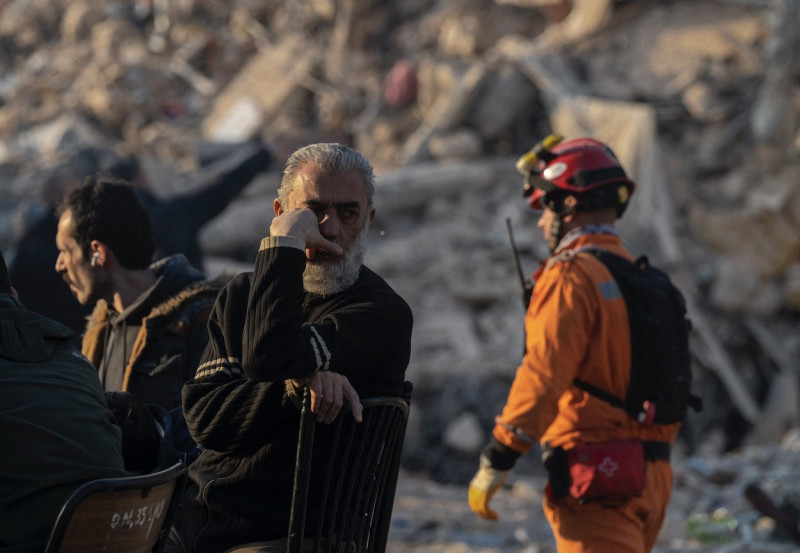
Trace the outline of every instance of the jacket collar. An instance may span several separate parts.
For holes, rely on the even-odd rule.
[[[609,224],[603,224],[599,225],[589,225],[573,229],[562,238],[554,252],[555,255],[567,249],[575,249],[585,244],[591,243],[596,244],[598,241],[619,243],[620,240],[618,232],[614,226]]]

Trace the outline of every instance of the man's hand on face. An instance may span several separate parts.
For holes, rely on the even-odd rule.
[[[306,251],[320,249],[337,256],[342,255],[343,251],[342,247],[324,238],[320,232],[317,217],[311,209],[292,209],[275,216],[270,225],[270,236],[290,236],[302,239],[306,245]]]
[[[344,400],[347,400],[351,408],[354,419],[358,422],[362,422],[362,406],[358,395],[345,375],[329,371],[318,371],[309,377],[302,379],[293,379],[295,386],[300,387],[305,385],[309,386],[311,393],[311,409],[317,416],[317,420],[325,424],[329,424],[334,421],[344,404]]]

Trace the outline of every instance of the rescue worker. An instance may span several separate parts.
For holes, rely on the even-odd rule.
[[[626,305],[608,268],[594,256],[580,251],[599,247],[632,261],[634,257],[623,245],[613,223],[625,210],[635,187],[608,146],[588,137],[561,142],[561,136],[551,135],[517,162],[517,168],[526,175],[525,187],[531,209],[542,211],[538,223],[552,254],[533,275],[534,284],[525,319],[525,352],[501,414],[497,417],[490,442],[481,452],[478,472],[470,483],[468,503],[474,512],[485,519],[498,520],[498,514],[488,506],[519,457],[539,442],[549,477],[543,507],[560,553],[596,552],[639,553],[651,551],[664,519],[673,484],[668,452],[677,435],[679,424],[646,424],[577,385],[584,382],[624,399],[630,382],[631,344]],[[574,454],[590,447],[602,447],[614,454],[600,458],[626,459],[607,466],[586,462],[583,473],[596,475],[580,485],[591,487],[605,477],[604,485],[623,487],[602,491],[595,497],[583,496],[575,478],[580,478]],[[641,481],[636,483],[637,463],[641,473]],[[620,452],[631,445],[633,454]]]

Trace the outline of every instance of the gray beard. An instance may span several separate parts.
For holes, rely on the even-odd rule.
[[[324,264],[307,261],[303,275],[304,289],[308,292],[325,296],[337,293],[342,291],[355,283],[359,275],[366,248],[366,236],[368,228],[366,226],[359,234],[341,258],[335,264]]]

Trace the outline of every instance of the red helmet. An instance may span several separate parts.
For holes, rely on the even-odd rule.
[[[629,179],[612,150],[606,145],[594,139],[583,137],[561,142],[559,135],[550,135],[539,145],[518,161],[517,168],[526,175],[526,196],[530,195],[528,205],[533,209],[540,210],[548,203],[548,199],[565,196],[574,193],[578,202],[578,208],[616,207],[619,217],[623,213],[635,188],[635,183]],[[618,184],[623,186],[608,187],[608,185]],[[557,191],[563,191],[562,194],[552,195]]]

